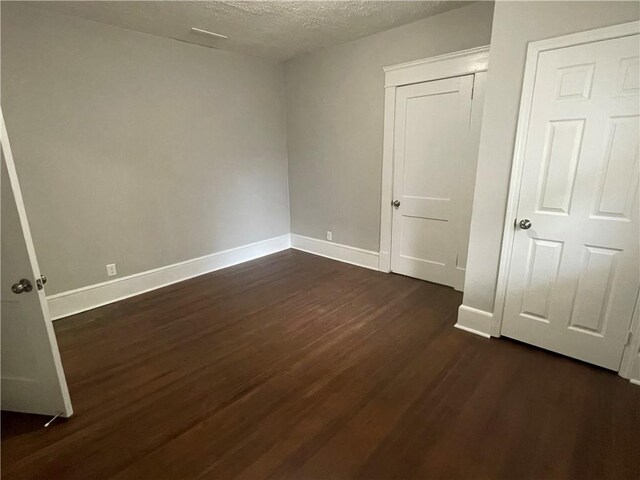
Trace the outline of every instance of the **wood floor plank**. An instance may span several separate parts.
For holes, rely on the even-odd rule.
[[[161,478],[358,478],[369,479],[404,478],[640,478],[640,389],[607,371],[506,339],[484,339],[452,328],[462,296],[449,288],[396,275],[371,271],[296,251],[288,250],[54,322],[76,415],[45,430],[42,417],[2,413],[2,478],[154,479]]]

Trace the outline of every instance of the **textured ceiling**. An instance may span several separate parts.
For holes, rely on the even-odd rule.
[[[305,52],[342,43],[459,7],[472,2],[442,1],[57,1],[53,2],[29,2],[30,5],[51,11],[80,17],[116,26],[216,48],[269,58],[284,60]],[[218,39],[189,31],[194,27],[226,35],[229,39]]]

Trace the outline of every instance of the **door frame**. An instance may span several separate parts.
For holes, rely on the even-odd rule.
[[[391,272],[391,263],[393,180],[395,113],[395,109],[397,88],[407,85],[484,72],[488,70],[489,56],[489,45],[478,47],[400,64],[383,67],[385,77],[383,155],[381,191],[380,226],[380,248],[378,264],[378,270],[387,273]]]
[[[508,285],[508,278],[516,229],[515,222],[519,202],[526,141],[529,130],[529,123],[539,56],[542,52],[633,35],[640,33],[640,20],[552,38],[528,43],[526,59],[513,156],[504,222],[495,301],[490,335],[499,337],[501,333]],[[625,368],[631,361],[624,362],[629,356],[630,347],[638,342],[638,338],[631,338],[624,349],[622,366],[618,373],[627,379],[632,367]],[[640,332],[636,331],[631,337],[640,337]]]

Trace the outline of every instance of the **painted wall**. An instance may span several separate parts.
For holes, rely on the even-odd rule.
[[[527,44],[534,41],[635,20],[640,17],[640,4],[636,2],[514,2],[500,1],[496,3],[491,42],[490,61],[475,189],[469,251],[463,304],[490,313],[494,312],[494,305],[498,268],[510,174],[515,138]],[[490,326],[473,325],[488,333]],[[486,316],[483,321],[490,322]]]
[[[47,14],[26,6],[2,1],[2,103],[42,272],[49,276],[48,295],[108,280],[105,264],[116,263],[120,277],[288,233],[289,214],[283,68],[280,63],[192,45],[67,16]]]
[[[328,230],[332,231],[334,242],[375,251],[379,251],[380,209],[384,91],[383,87],[384,77],[382,67],[488,44],[490,40],[493,6],[491,2],[481,2],[334,47],[321,50],[292,59],[285,64],[285,73],[292,233],[324,239]]]

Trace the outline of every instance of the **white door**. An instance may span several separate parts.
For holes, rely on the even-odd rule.
[[[501,334],[618,371],[631,321],[640,281],[638,204],[639,76],[639,37],[635,35],[541,52],[538,58],[524,158],[517,217],[523,228],[516,226]]]
[[[44,292],[35,281],[41,277],[39,271],[4,121],[0,111],[0,137],[2,149],[1,182],[1,252],[0,256],[1,272],[1,409],[6,410],[51,415],[61,414],[68,417],[73,413],[66,382]]]
[[[485,74],[476,74],[476,95],[472,102],[474,90],[474,74],[404,86],[397,89],[394,140],[394,170],[393,191],[394,205],[392,225],[391,270],[398,273],[462,289],[466,259],[479,136],[481,113]]]

